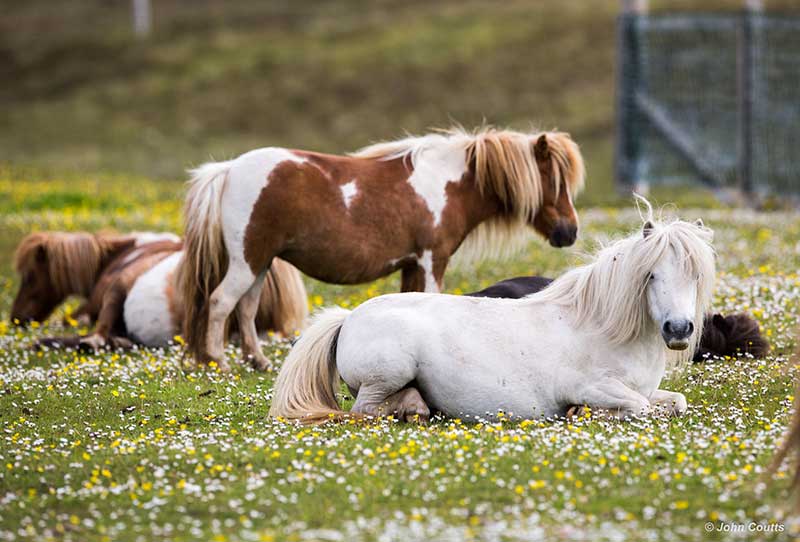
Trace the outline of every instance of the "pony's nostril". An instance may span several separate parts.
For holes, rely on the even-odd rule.
[[[670,321],[666,321],[663,325],[663,332],[667,335],[671,335],[672,333],[672,325]]]
[[[689,321],[687,327],[687,335],[691,335],[692,334],[694,330],[694,326],[693,322]]]

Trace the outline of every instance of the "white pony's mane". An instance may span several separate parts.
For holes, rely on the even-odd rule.
[[[678,220],[659,222],[653,220],[651,206],[645,201],[647,215],[642,218],[653,225],[650,235],[644,237],[641,229],[629,237],[611,243],[602,248],[591,263],[567,272],[542,291],[524,298],[535,303],[551,303],[568,307],[574,312],[576,326],[593,326],[596,333],[613,344],[624,344],[636,339],[653,327],[649,313],[646,292],[647,281],[654,266],[669,250],[673,250],[683,267],[682,272],[698,279],[694,328],[689,347],[683,351],[670,351],[668,359],[672,369],[682,369],[689,361],[702,334],[704,315],[710,304],[715,278],[714,252],[711,244],[713,232],[701,225]]]
[[[578,147],[568,134],[560,132],[519,132],[486,126],[470,132],[458,127],[421,136],[410,136],[399,140],[377,143],[351,154],[356,157],[386,160],[405,158],[414,166],[429,149],[449,149],[464,153],[466,161],[475,163],[475,182],[482,193],[490,192],[496,195],[507,212],[485,221],[469,234],[455,255],[455,264],[487,258],[503,257],[516,253],[526,245],[529,221],[542,205],[542,181],[533,150],[538,137],[546,135],[551,156],[556,198],[563,181],[573,198],[584,187],[585,167]]]

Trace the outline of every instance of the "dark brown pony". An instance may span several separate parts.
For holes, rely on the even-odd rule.
[[[222,360],[225,324],[231,312],[237,307],[245,356],[252,356],[257,366],[266,366],[266,359],[257,347],[253,322],[262,277],[275,257],[285,259],[305,273],[323,281],[347,284],[366,282],[401,270],[403,291],[439,291],[447,264],[456,250],[481,255],[501,250],[530,226],[556,247],[572,245],[579,224],[572,200],[584,183],[584,164],[577,146],[567,134],[555,132],[523,133],[486,128],[470,134],[460,129],[374,145],[346,157],[278,148],[253,150],[230,162],[207,164],[195,170],[185,207],[186,253],[179,280],[185,302],[184,333],[190,351],[198,361]]]

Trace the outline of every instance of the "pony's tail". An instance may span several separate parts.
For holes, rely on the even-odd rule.
[[[184,212],[184,255],[177,271],[177,283],[183,302],[183,336],[190,354],[199,362],[209,362],[206,346],[207,331],[209,316],[209,298],[224,276],[228,263],[228,257],[222,234],[221,219],[221,198],[226,185],[231,162],[206,163],[191,172],[190,187],[185,201]]]
[[[324,310],[315,316],[311,325],[301,336],[289,353],[276,381],[269,416],[294,420],[299,420],[304,423],[322,423],[331,419],[340,420],[348,416],[337,403],[336,392],[339,385],[339,374],[337,369],[335,352],[340,330],[350,311],[338,307]]]
[[[285,261],[278,258],[274,258],[265,279],[256,320],[256,324],[259,331],[272,329],[280,333],[285,337],[291,337],[295,331],[302,330],[308,315],[308,305],[307,294],[299,271],[292,265]]]

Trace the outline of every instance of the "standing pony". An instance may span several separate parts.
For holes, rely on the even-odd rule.
[[[351,312],[339,308],[324,310],[291,350],[277,380],[270,415],[309,422],[346,417],[335,398],[340,376],[356,397],[352,410],[356,416],[393,414],[404,420],[426,419],[432,409],[449,416],[495,417],[499,410],[518,418],[563,416],[569,406],[585,404],[621,418],[642,415],[659,405],[677,416],[688,408],[684,395],[659,389],[668,361],[668,349],[675,350],[669,361],[680,365],[690,359],[703,324],[703,315],[711,299],[715,270],[710,231],[699,223],[675,222],[657,225],[648,220],[640,232],[603,248],[592,263],[565,273],[545,290],[519,300],[424,294],[393,294],[373,298]]]
[[[403,291],[438,292],[450,257],[459,248],[481,255],[505,245],[529,225],[559,248],[575,242],[578,223],[572,200],[584,183],[584,166],[578,147],[567,134],[555,132],[528,134],[487,128],[472,134],[459,129],[373,145],[346,157],[277,148],[253,150],[230,162],[206,164],[195,170],[185,205],[186,257],[178,274],[185,302],[184,335],[189,349],[198,361],[216,360],[223,369],[229,368],[223,358],[223,341],[226,319],[236,307],[246,356],[252,356],[257,367],[267,363],[255,340],[254,315],[262,279],[275,257],[286,259],[308,275],[327,282],[351,284],[373,280],[401,269]]]

